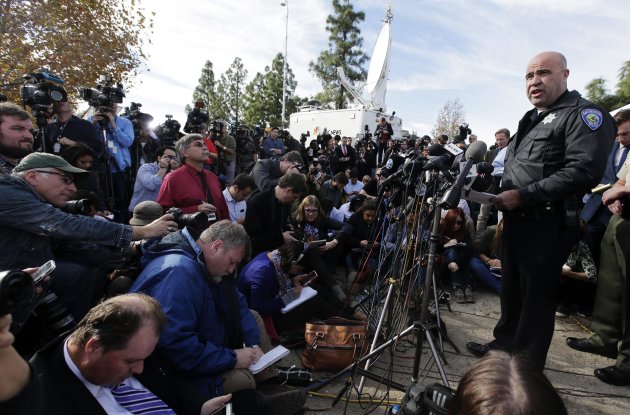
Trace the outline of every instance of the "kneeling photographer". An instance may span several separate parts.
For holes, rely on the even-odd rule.
[[[0,191],[3,197],[0,201],[0,250],[4,253],[0,258],[0,269],[21,269],[38,266],[54,258],[53,248],[63,241],[86,242],[121,249],[128,246],[131,240],[144,239],[163,236],[178,229],[171,215],[166,215],[146,226],[137,227],[65,213],[62,209],[76,189],[73,175],[87,173],[86,171],[72,166],[60,157],[45,153],[32,153],[24,158],[15,168],[12,175],[0,177]],[[95,283],[89,280],[89,273],[77,274],[69,270],[78,265],[59,261],[51,287],[52,292],[58,296],[75,319],[80,318],[86,310],[84,300],[96,298],[98,293],[94,292]],[[15,332],[19,331],[25,319],[14,322]]]

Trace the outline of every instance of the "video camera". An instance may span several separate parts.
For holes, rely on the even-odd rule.
[[[219,120],[214,120],[210,125],[207,132],[213,142],[220,136],[223,129],[223,122]],[[210,133],[214,133],[211,136]]]
[[[131,102],[130,106],[124,108],[124,112],[120,116],[128,119],[132,122],[134,130],[134,135],[138,136],[141,129],[147,128],[149,123],[153,121],[154,118],[149,114],[139,111],[143,104],[139,103]]]
[[[308,137],[310,137],[310,131],[305,132],[307,133],[302,133],[300,136],[300,143],[303,145],[305,145],[306,142]]]
[[[180,132],[181,124],[177,120],[173,119],[173,116],[169,114],[165,114],[166,121],[154,129],[154,132],[160,141],[163,146],[173,147],[176,141],[180,138],[181,134]]]
[[[472,133],[468,123],[463,123],[463,124],[459,126],[459,141],[463,142],[467,139],[468,135]]]
[[[114,103],[122,103],[125,96],[122,84],[120,83],[114,84],[113,78],[111,76],[101,75],[95,88],[80,88],[79,91],[80,95],[83,100],[87,101],[90,106],[94,107],[97,113],[103,113],[110,112],[111,108]]]
[[[25,83],[22,87],[21,96],[23,107],[29,106],[33,115],[37,118],[44,117],[48,119],[50,107],[54,102],[63,102],[67,101],[67,94],[62,85],[65,81],[51,74],[46,70],[39,72],[35,72],[24,75]]]
[[[197,101],[194,108],[189,112],[186,123],[184,127],[184,132],[189,133],[193,133],[202,134],[205,132],[204,129],[209,120],[208,112],[203,110],[205,108],[205,104],[201,101]]]

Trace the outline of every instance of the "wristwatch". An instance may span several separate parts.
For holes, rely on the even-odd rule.
[[[251,345],[253,346],[249,346],[253,349],[259,348],[259,346],[257,345]]]

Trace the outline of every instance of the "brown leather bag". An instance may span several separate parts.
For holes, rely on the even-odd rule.
[[[306,347],[302,356],[302,362],[303,366],[313,370],[341,370],[362,356],[367,349],[366,332],[366,324],[362,322],[344,319],[339,317],[334,317],[323,321],[318,321],[306,323],[305,334]]]

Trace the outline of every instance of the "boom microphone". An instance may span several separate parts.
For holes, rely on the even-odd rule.
[[[453,185],[444,195],[439,204],[443,209],[451,209],[458,206],[466,176],[472,167],[473,164],[481,162],[487,150],[487,145],[481,141],[474,141],[469,147],[465,154],[466,158],[466,162],[462,168]]]

